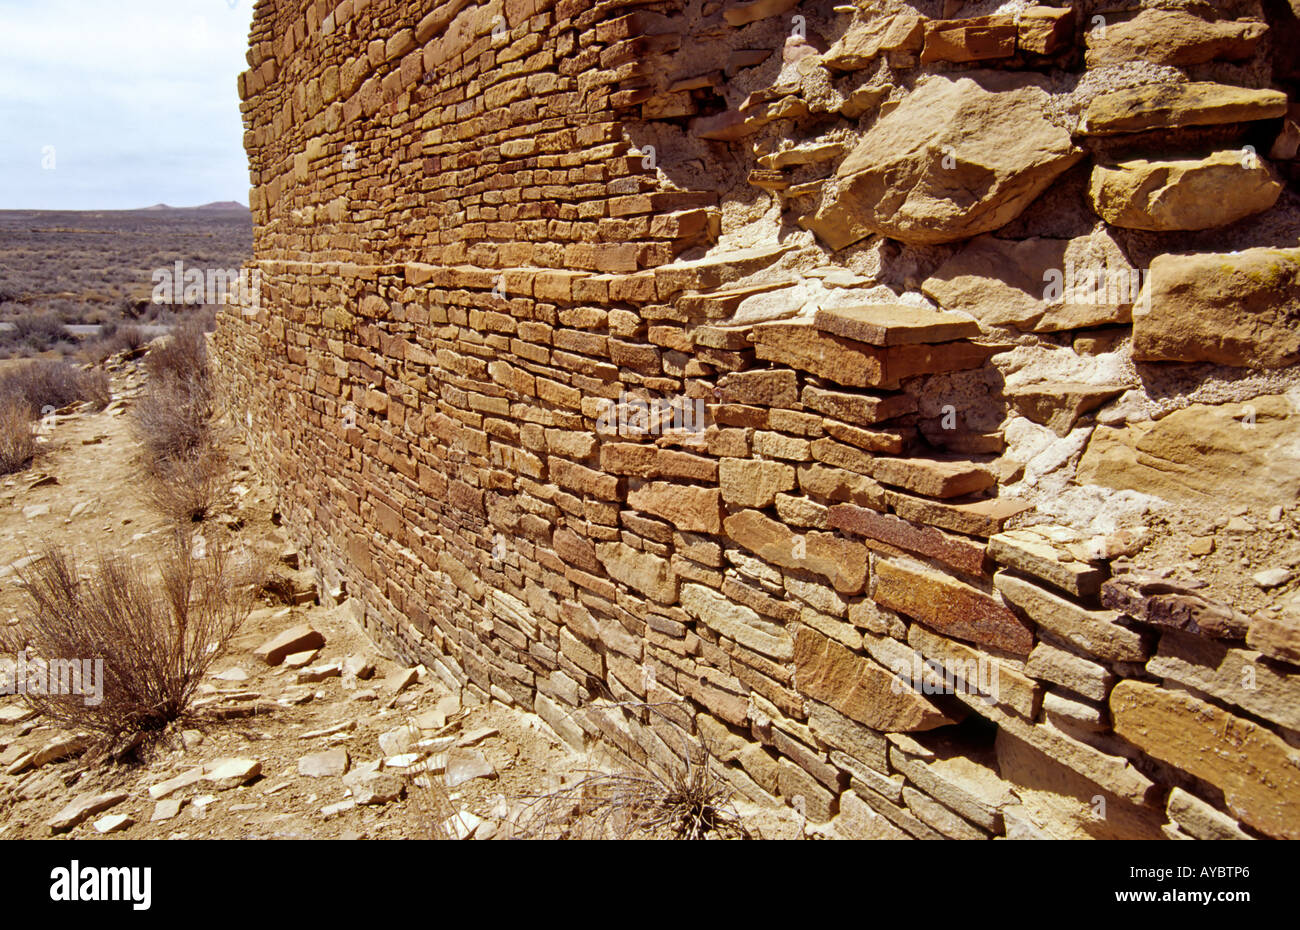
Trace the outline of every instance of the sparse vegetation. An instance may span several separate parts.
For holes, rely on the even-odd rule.
[[[85,401],[98,409],[106,405],[111,398],[108,374],[100,369],[82,369],[69,362],[44,359],[22,363],[0,376],[0,398],[11,399],[29,409],[29,419],[34,419],[50,410],[58,410],[78,401]]]
[[[172,522],[182,524],[204,520],[223,489],[228,465],[216,432],[212,384],[209,376],[204,321],[195,317],[175,329],[162,343],[152,346],[144,363],[149,376],[145,391],[134,408],[134,424],[149,480],[146,492],[154,506]]]
[[[101,699],[88,701],[85,694],[25,694],[28,703],[51,719],[98,734],[107,744],[126,734],[158,732],[186,713],[206,672],[252,609],[252,587],[224,550],[211,546],[205,558],[193,558],[190,535],[178,532],[168,553],[151,566],[116,555],[100,554],[88,576],[83,579],[75,558],[62,548],[50,548],[21,576],[27,605],[18,626],[0,630],[0,645],[11,654],[27,648],[29,656],[44,659],[102,660]]]
[[[677,733],[683,756],[665,768],[649,763],[629,772],[590,771],[576,783],[530,799],[514,825],[518,837],[533,839],[749,839],[749,834],[732,802],[733,791],[717,772],[717,762],[704,744],[651,705],[637,705],[661,716]]]
[[[25,404],[11,397],[0,397],[0,476],[11,474],[22,470],[29,466],[36,455],[36,444],[29,410]]]

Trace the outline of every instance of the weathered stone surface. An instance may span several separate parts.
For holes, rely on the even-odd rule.
[[[745,510],[727,517],[723,524],[727,536],[765,559],[783,567],[807,570],[828,578],[838,592],[845,594],[859,594],[865,587],[868,570],[868,550],[862,544],[846,540],[829,533],[813,532],[801,535],[794,533],[782,524],[754,510]]]
[[[893,674],[866,657],[860,656],[813,630],[801,627],[795,638],[794,656],[795,682],[802,692],[831,706],[846,716],[875,730],[901,732],[932,729],[953,722],[928,700],[910,689],[901,688]]]
[[[1013,15],[993,15],[956,20],[939,20],[926,23],[924,45],[920,59],[923,64],[940,61],[959,63],[1010,57],[1015,53],[1018,30]]]
[[[1219,638],[1240,639],[1245,637],[1251,619],[1231,606],[1202,595],[1191,587],[1167,580],[1154,573],[1138,571],[1131,571],[1110,579],[1102,586],[1101,599],[1105,606],[1122,612],[1140,621],[1162,627]]]
[[[798,4],[798,0],[749,0],[749,2],[738,2],[729,4],[723,11],[723,17],[730,26],[740,26],[784,13]]]
[[[939,312],[926,308],[900,304],[883,304],[819,309],[814,318],[815,325],[822,331],[881,347],[908,344],[945,342],[980,335],[979,323],[961,314]]]
[[[1277,368],[1295,363],[1300,357],[1300,249],[1255,248],[1232,254],[1164,255],[1154,259],[1141,304],[1134,311],[1133,358],[1148,361],[1214,362],[1219,364],[1259,368]]]
[[[1085,135],[1107,135],[1157,129],[1167,129],[1279,118],[1287,113],[1286,94],[1272,90],[1259,90],[1206,82],[1194,82],[1180,85],[1144,85],[1097,96],[1086,106],[1078,132]]]
[[[841,249],[873,233],[913,243],[951,242],[996,230],[1012,220],[1057,177],[1082,157],[1067,133],[1041,116],[1045,93],[1034,87],[1020,86],[1005,90],[987,89],[970,78],[931,77],[905,98],[898,107],[876,122],[837,170],[820,210],[805,223],[833,249]]]
[[[1204,158],[1173,161],[1132,160],[1094,168],[1088,193],[1094,211],[1113,226],[1153,231],[1201,230],[1224,226],[1273,207],[1285,187],[1275,171],[1261,159],[1240,149],[1216,152]]]
[[[1098,427],[1079,462],[1078,481],[1111,488],[1139,490],[1175,503],[1213,504],[1219,508],[1237,504],[1267,508],[1282,500],[1295,500],[1300,493],[1300,451],[1294,444],[1293,414],[1285,396],[1262,396],[1247,404],[1191,405],[1153,422],[1130,424],[1122,428]]]
[[[1074,8],[1057,8],[1045,6],[1034,6],[1022,11],[1019,17],[1017,44],[1020,51],[1041,55],[1052,54],[1073,42]]]
[[[875,567],[876,581],[872,597],[881,605],[912,617],[941,633],[971,642],[989,645],[1019,655],[1027,655],[1033,644],[1032,630],[998,599],[945,575],[887,560],[878,560]]]
[[[822,58],[822,64],[831,70],[843,72],[865,69],[881,53],[893,51],[920,52],[924,38],[924,17],[909,7],[904,7],[894,14],[857,20],[828,50]]]
[[[1121,625],[1118,612],[1087,609],[1025,580],[1001,571],[994,578],[995,587],[1011,603],[1025,612],[1037,625],[1086,652],[1113,661],[1144,661],[1150,653],[1149,641],[1139,632]]]
[[[665,482],[653,482],[628,492],[628,506],[664,518],[680,530],[696,532],[717,533],[721,531],[721,510],[719,490]]]
[[[325,643],[325,637],[308,624],[304,623],[288,629],[266,641],[254,651],[255,655],[261,658],[269,665],[278,665],[289,655],[321,648]]]
[[[1016,241],[980,236],[946,261],[922,285],[922,290],[945,309],[971,314],[986,326],[1011,326],[1024,330],[1048,332],[1129,321],[1141,288],[1141,279],[1112,235],[1103,229],[1086,236],[1069,239],[1030,238]]]
[[[988,550],[990,557],[1000,563],[1040,579],[1078,597],[1091,597],[1096,595],[1107,575],[1107,570],[1089,562],[1081,562],[1069,550],[1055,544],[1043,534],[1033,529],[1007,531],[990,537]]]
[[[677,599],[677,577],[666,560],[651,553],[641,552],[624,543],[600,543],[596,547],[597,556],[611,577],[663,604],[674,604]]]
[[[1170,819],[1186,832],[1199,839],[1208,840],[1247,840],[1252,838],[1232,818],[1179,787],[1173,787],[1169,796],[1166,809]]]
[[[1050,428],[1060,437],[1067,436],[1082,415],[1092,411],[1123,393],[1126,387],[1120,385],[1094,385],[1075,382],[1041,382],[1004,390],[1004,395],[1016,410],[1027,418]]]
[[[1114,688],[1109,702],[1116,732],[1146,752],[1223,789],[1228,809],[1243,821],[1275,838],[1300,839],[1300,751],[1264,728],[1185,693],[1164,690],[1155,685],[1126,680]]]
[[[1025,666],[1025,674],[1036,679],[1051,682],[1082,696],[1099,701],[1104,700],[1114,679],[1105,667],[1043,642],[1039,642],[1030,654]]]
[[[1216,60],[1239,60],[1251,58],[1267,29],[1266,23],[1248,20],[1208,20],[1194,13],[1178,10],[1145,9],[1132,19],[1107,23],[1088,32],[1086,61],[1089,67],[1140,60],[1175,66],[1197,65]]]
[[[971,759],[958,755],[927,761],[909,755],[896,747],[890,746],[890,760],[893,767],[930,796],[985,830],[998,833],[1002,827],[1002,809],[1015,803],[1015,796],[993,770]]]
[[[793,645],[790,635],[776,624],[763,620],[754,610],[736,603],[717,591],[697,584],[685,584],[681,593],[682,607],[692,616],[719,634],[735,641],[741,645],[780,661],[788,661],[793,655]]]
[[[346,773],[349,763],[349,757],[347,751],[341,748],[337,748],[310,754],[299,759],[298,764],[298,771],[300,775],[314,778],[340,776]]]
[[[1147,663],[1146,668],[1151,675],[1179,683],[1241,708],[1263,719],[1300,732],[1300,675],[1285,673],[1262,659],[1259,652],[1228,647],[1205,637],[1172,630],[1161,635],[1157,653]]]
[[[778,493],[792,489],[795,485],[795,471],[793,466],[782,463],[750,459],[722,458],[719,467],[719,477],[722,497],[727,503],[743,507],[764,508],[772,505]]]

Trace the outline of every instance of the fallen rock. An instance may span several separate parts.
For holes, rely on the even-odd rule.
[[[129,815],[121,814],[113,814],[98,819],[92,824],[95,831],[101,834],[109,834],[122,831],[132,826],[135,822]]]
[[[212,784],[219,790],[225,790],[242,786],[258,776],[261,771],[261,763],[255,760],[236,758],[229,758],[215,761],[204,766],[203,780]]]
[[[453,750],[448,754],[444,778],[447,788],[453,788],[477,778],[496,778],[496,769],[486,758],[481,751],[458,748]]]
[[[890,51],[920,52],[924,39],[924,17],[908,6],[891,15],[878,15],[853,23],[841,38],[832,44],[821,60],[822,65],[833,71],[846,72],[867,68],[877,56]]]
[[[75,798],[69,802],[47,823],[52,833],[58,833],[71,829],[84,821],[87,817],[103,812],[127,799],[128,795],[124,792],[109,792],[96,795],[85,795]]]
[[[175,818],[186,803],[185,799],[165,799],[157,802],[150,818],[150,822],[162,822]]]
[[[254,654],[272,666],[278,665],[287,657],[292,654],[316,650],[324,646],[325,642],[324,636],[314,629],[306,622],[282,632],[264,643],[255,650]]]
[[[359,783],[353,790],[356,804],[361,805],[377,805],[389,803],[397,800],[402,795],[404,788],[403,782],[397,777],[380,773],[375,774]]]
[[[1252,575],[1252,579],[1257,586],[1263,589],[1269,589],[1286,584],[1292,576],[1291,570],[1284,568],[1278,567],[1260,571]]]
[[[338,748],[310,754],[299,759],[298,764],[298,771],[300,775],[313,778],[342,776],[347,772],[349,764],[349,756],[346,750],[341,748]]]
[[[1010,85],[1004,90],[988,90],[969,77],[954,79],[936,76],[925,81],[889,113],[876,122],[840,166],[816,214],[803,222],[833,249],[841,249],[875,232],[913,245],[951,242],[996,230],[1012,220],[1057,177],[1082,157],[1065,129],[1052,125],[1042,114],[1048,95],[1036,87]]]
[[[1152,231],[1202,230],[1226,225],[1273,207],[1285,187],[1275,171],[1256,155],[1238,150],[1226,150],[1198,159],[1170,161],[1130,160],[1111,167],[1097,166],[1092,175],[1088,196],[1095,212],[1113,226]]]

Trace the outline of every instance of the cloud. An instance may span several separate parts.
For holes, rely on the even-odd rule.
[[[163,202],[179,206],[222,200],[246,202],[249,182],[235,77],[243,70],[253,0],[132,0],[128,3],[93,0],[0,0],[0,177],[0,209],[125,209]]]

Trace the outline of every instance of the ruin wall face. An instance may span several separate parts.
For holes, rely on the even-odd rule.
[[[665,769],[680,764],[682,727],[705,744],[740,795],[789,802],[844,835],[871,837],[1300,837],[1300,615],[1294,603],[1300,492],[1300,218],[1295,1],[1096,3],[829,2],[678,0],[259,1],[240,90],[245,116],[260,302],[223,311],[216,338],[220,382],[286,525],[310,555],[325,597],[345,602],[373,634],[452,685],[539,715],[564,740]]]

